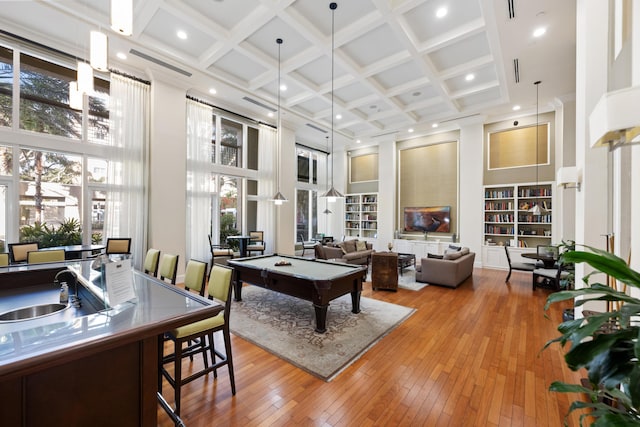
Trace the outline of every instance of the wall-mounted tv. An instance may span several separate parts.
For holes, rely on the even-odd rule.
[[[450,206],[439,206],[435,207],[404,207],[404,232],[441,232],[446,233],[450,232]]]

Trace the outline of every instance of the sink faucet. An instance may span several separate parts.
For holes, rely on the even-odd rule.
[[[69,299],[74,307],[78,308],[81,306],[81,302],[80,297],[78,291],[78,282],[76,273],[69,269],[65,269],[57,273],[54,279],[54,285],[59,286],[63,284],[72,285],[73,287],[73,294],[69,295]]]

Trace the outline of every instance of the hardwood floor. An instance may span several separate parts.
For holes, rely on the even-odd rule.
[[[416,308],[415,314],[384,338],[330,383],[326,383],[261,349],[232,335],[237,395],[232,397],[226,368],[220,369],[217,380],[210,375],[183,386],[182,417],[187,426],[278,426],[291,425],[324,426],[409,426],[561,426],[571,401],[580,396],[554,393],[547,390],[553,380],[578,382],[580,375],[569,370],[564,363],[561,347],[557,344],[541,352],[543,345],[558,334],[556,327],[561,321],[562,306],[556,305],[545,315],[543,308],[549,290],[532,290],[530,273],[514,272],[508,285],[504,283],[505,271],[475,268],[473,277],[456,289],[431,286],[417,292],[402,289],[397,292],[372,291],[369,282],[365,286],[365,296]],[[160,426],[171,426],[172,422],[160,408],[159,419]],[[568,425],[579,426],[577,417],[571,417]],[[170,395],[171,389],[165,384],[165,395]],[[199,356],[194,363],[201,363]]]

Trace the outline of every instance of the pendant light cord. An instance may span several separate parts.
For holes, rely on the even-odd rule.
[[[536,85],[536,188],[537,192],[536,196],[540,198],[539,177],[539,119],[539,85],[542,81],[537,81],[533,83]]]
[[[280,105],[281,79],[281,47],[283,40],[279,38],[275,40],[278,44],[278,76],[277,99],[278,104],[277,131],[277,148],[276,153],[277,157],[276,164],[276,176],[277,194],[280,194],[279,177],[280,156],[281,144],[281,109]]]
[[[337,3],[333,2],[330,4],[330,8],[332,11],[332,32],[331,55],[331,188],[334,189],[334,152],[333,154],[334,146],[334,60],[335,38],[335,10],[337,7]]]

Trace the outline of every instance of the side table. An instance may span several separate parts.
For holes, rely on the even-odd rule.
[[[398,287],[398,254],[394,252],[374,252],[372,255],[372,286],[373,290],[384,289],[397,291]]]

